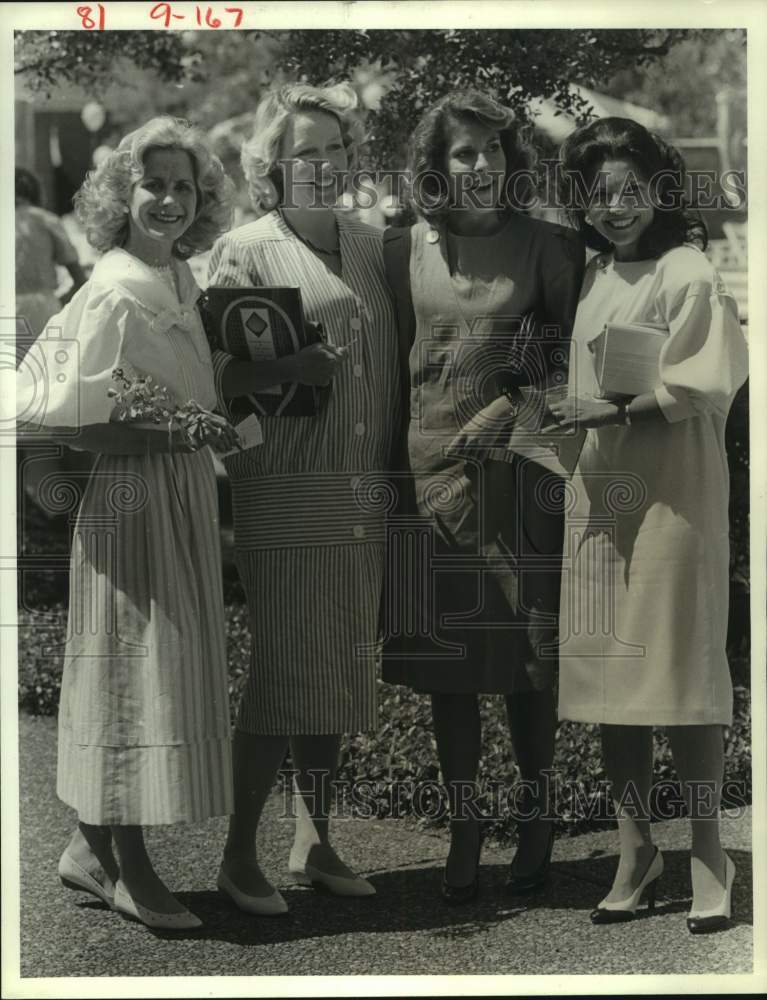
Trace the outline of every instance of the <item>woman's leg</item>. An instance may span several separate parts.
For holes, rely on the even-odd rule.
[[[119,874],[118,864],[112,850],[112,835],[109,826],[97,826],[80,822],[75,830],[65,851],[79,867],[83,869],[103,887],[107,895],[111,896]]]
[[[354,874],[338,857],[330,843],[329,834],[329,821],[333,798],[333,783],[338,767],[341,739],[339,734],[323,735],[303,735],[291,737],[290,742],[292,760],[296,772],[294,778],[296,817],[295,835],[290,857],[290,867],[300,869],[307,863],[328,874],[341,877],[353,878]]]
[[[236,729],[233,743],[234,812],[230,818],[229,829],[222,862],[227,875],[242,892],[255,896],[269,896],[275,890],[260,870],[257,858],[256,835],[263,808],[274,786],[276,776],[284,760],[288,744],[287,736],[254,735]]]
[[[144,907],[159,913],[177,913],[184,912],[186,908],[177,900],[155,872],[146,850],[142,828],[138,826],[112,826],[111,831],[117,850],[119,862],[119,876],[134,901]]]
[[[693,895],[692,911],[703,911],[716,907],[721,901],[725,886],[725,857],[721,846],[719,814],[724,768],[723,734],[721,725],[690,725],[684,726],[668,727],[667,731],[678,775],[681,780],[692,831],[691,868]]]
[[[524,692],[506,697],[507,712],[513,747],[522,778],[530,791],[518,805],[525,816],[532,816],[519,824],[519,846],[513,862],[515,876],[523,876],[534,873],[544,860],[549,843],[552,820],[541,817],[548,814],[549,805],[547,793],[549,781],[543,772],[552,769],[556,721],[552,691],[548,688],[541,691]]]
[[[74,860],[83,868],[91,874],[100,867],[105,875],[114,882],[118,876],[118,866],[112,850],[112,836],[110,827],[93,825],[79,822],[70,840],[67,851]]]
[[[476,802],[476,783],[481,747],[481,724],[477,696],[473,694],[432,693],[431,697],[434,728],[443,780],[446,786],[451,817],[451,842],[445,872],[447,883],[458,887],[469,885],[475,877],[480,830],[473,806]]]
[[[637,887],[653,858],[655,849],[651,841],[649,802],[652,777],[653,748],[651,726],[602,725],[601,730],[605,766],[615,804],[619,835],[620,853],[618,868],[610,891],[605,900],[617,903],[628,898]]]

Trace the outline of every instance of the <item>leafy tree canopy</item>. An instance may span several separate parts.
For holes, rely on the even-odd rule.
[[[269,32],[233,31],[187,32],[121,31],[104,32],[64,31],[22,31],[16,36],[16,72],[33,93],[51,94],[63,83],[80,84],[96,99],[114,85],[118,66],[127,64],[124,98],[110,112],[115,122],[136,113],[131,125],[146,115],[163,111],[186,114],[207,128],[252,110],[264,85],[283,79],[304,79],[318,84],[352,78],[369,110],[369,164],[401,160],[404,140],[425,107],[450,89],[473,86],[492,93],[515,108],[523,119],[529,119],[528,102],[535,97],[551,98],[560,109],[582,117],[588,110],[587,103],[568,89],[571,82],[598,88],[617,73],[658,63],[679,42],[698,33],[687,30],[427,30],[316,30]]]

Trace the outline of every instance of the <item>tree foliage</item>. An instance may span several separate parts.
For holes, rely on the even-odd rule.
[[[181,33],[152,31],[117,31],[101,32],[79,31],[42,31],[31,30],[15,32],[15,72],[32,92],[47,95],[65,83],[76,84],[97,92],[111,82],[116,60],[127,60],[137,67],[154,71],[162,82],[175,82],[184,78],[186,71],[184,46]]]
[[[207,128],[252,110],[263,87],[280,79],[301,79],[321,84],[351,78],[375,97],[367,102],[370,139],[368,158],[370,165],[402,161],[404,140],[426,106],[451,89],[475,86],[514,106],[523,120],[529,120],[528,101],[538,97],[553,99],[560,109],[581,117],[589,111],[586,103],[569,89],[571,82],[598,88],[618,72],[629,67],[644,67],[665,57],[677,43],[692,34],[687,30],[456,30],[301,30],[272,32],[230,31],[196,32],[77,32],[28,31],[17,33],[16,71],[34,91],[49,93],[62,81],[83,84],[96,96],[114,82],[116,60],[128,60],[151,79],[177,84],[173,87],[147,86],[140,100],[135,98],[114,109],[119,119],[131,106],[145,114],[165,110],[187,114]]]
[[[746,48],[747,37],[745,29],[727,30],[701,30],[674,47],[663,60],[641,68],[634,66],[627,67],[618,72],[604,87],[606,93],[655,109],[668,117],[672,123],[673,134],[677,136],[705,136],[717,134],[717,94],[726,86],[743,92],[743,112],[745,116]]]
[[[653,30],[446,30],[432,31],[388,31],[300,30],[284,34],[280,54],[281,64],[298,78],[318,82],[332,82],[348,78],[359,65],[375,66],[391,75],[392,83],[370,123],[370,155],[373,163],[384,162],[401,153],[403,140],[425,108],[449,90],[474,86],[513,106],[522,120],[530,121],[529,102],[538,97],[553,99],[560,110],[570,112],[580,121],[588,112],[588,103],[570,90],[571,82],[594,88],[628,65],[641,67],[666,55],[676,43],[691,34],[686,30],[657,31]]]

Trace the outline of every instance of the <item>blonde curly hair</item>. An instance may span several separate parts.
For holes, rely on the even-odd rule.
[[[274,208],[283,198],[283,179],[279,164],[281,145],[291,115],[304,111],[321,111],[331,114],[338,121],[344,146],[348,155],[350,168],[356,164],[358,147],[364,138],[364,127],[357,113],[358,99],[353,87],[346,82],[327,87],[316,87],[300,83],[282,85],[268,92],[261,100],[256,110],[251,138],[243,144],[241,151],[241,163],[253,207],[258,210]]]
[[[182,119],[159,115],[125,136],[114,150],[88,176],[74,198],[75,212],[86,233],[88,241],[96,250],[103,252],[125,243],[129,229],[129,207],[134,187],[144,177],[144,161],[148,151],[156,149],[182,150],[188,153],[192,162],[197,192],[197,211],[193,223],[175,243],[173,249],[174,256],[184,259],[209,249],[218,237],[231,227],[233,186],[225,174],[220,160],[209,150],[202,132]]]

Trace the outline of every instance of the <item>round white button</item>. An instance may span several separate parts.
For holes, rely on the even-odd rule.
[[[364,526],[360,525],[354,525],[353,531],[354,537],[359,538],[363,538],[365,535],[365,530]]]
[[[362,366],[359,364],[354,364],[352,369],[354,377],[360,377],[362,373]]]
[[[354,431],[357,436],[362,436],[365,432],[365,427],[364,423],[360,423],[355,424]]]
[[[355,317],[351,319],[350,324],[351,330],[355,332],[361,330],[361,320]]]

